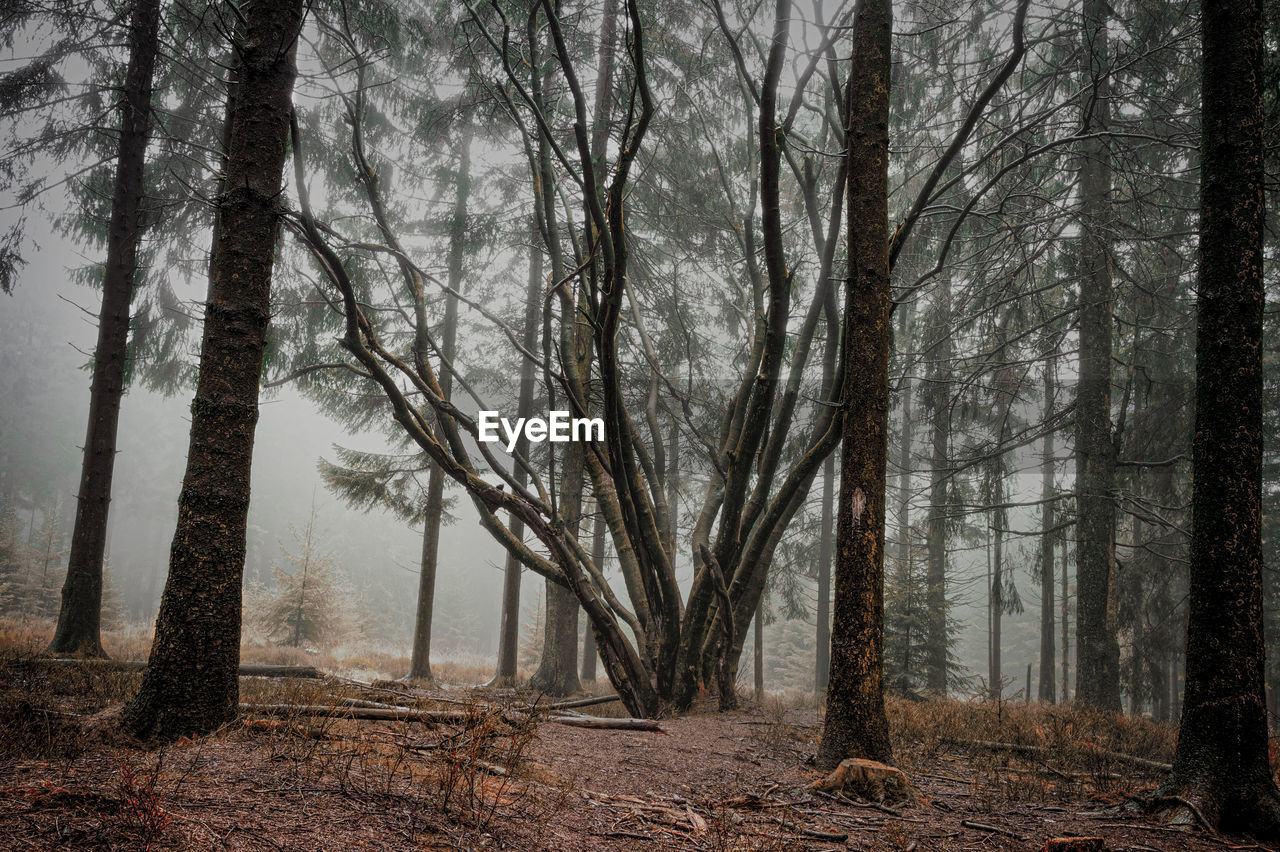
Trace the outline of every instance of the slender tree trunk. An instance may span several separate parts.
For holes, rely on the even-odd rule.
[[[416,607],[410,666],[406,679],[433,681],[433,676],[430,667],[431,626],[434,607],[434,594],[438,562],[438,553],[440,533],[440,514],[443,504],[443,476],[439,466],[432,462],[429,472],[426,498],[427,506],[420,556],[419,584]],[[437,510],[435,514],[430,513],[433,507]]]
[[[254,430],[257,418],[259,385],[270,311],[270,282],[278,232],[282,178],[291,113],[291,97],[296,74],[295,47],[303,16],[301,0],[266,0],[246,6],[236,56],[236,93],[229,116],[227,166],[220,199],[196,395],[192,405],[190,442],[167,581],[148,664],[139,691],[124,711],[126,724],[136,736],[166,738],[210,731],[235,717],[237,710],[242,581]]]
[[[597,675],[597,651],[594,631],[588,618],[584,637],[580,681],[585,682],[595,682]],[[598,508],[593,523],[591,558],[603,574],[606,554],[607,532],[602,512]]]
[[[531,687],[555,696],[567,695],[580,690],[577,662],[578,602],[570,591],[549,582],[546,586],[547,608],[546,631],[541,664],[529,682]],[[613,88],[612,73],[616,44],[617,0],[610,0],[605,4],[599,30],[597,76],[594,95],[592,133],[589,147],[595,173],[605,175],[610,109]],[[586,467],[583,444],[571,443],[566,450],[563,467],[561,512],[568,534],[576,536],[580,528],[583,483]],[[581,321],[577,311],[571,308],[561,319],[566,332],[562,337],[562,356],[568,369],[576,371],[581,387],[586,387],[590,372],[592,330]],[[592,242],[593,227],[588,216],[585,237],[588,243]]]
[[[1001,458],[997,457],[993,463],[990,502],[997,507],[991,511],[992,521],[992,568],[990,576],[989,601],[990,628],[989,637],[989,689],[992,700],[999,700],[1003,695],[1002,656],[1002,618],[1005,611],[1003,564],[1003,535],[1005,523],[1005,511],[999,506],[1004,502],[1003,479],[1003,466]],[[1002,427],[999,441],[1002,446],[1006,436]]]
[[[564,696],[580,691],[577,648],[579,603],[573,592],[549,580],[545,582],[546,614],[543,651],[539,667],[530,680],[529,687],[553,696]],[[561,473],[559,510],[566,534],[577,537],[581,525],[586,446],[580,442],[570,442],[564,452]],[[592,348],[590,332],[574,302],[569,302],[562,313],[561,360],[566,371],[575,371],[581,386],[585,388],[589,375]]]
[[[129,27],[130,54],[120,106],[121,122],[103,288],[77,509],[59,619],[50,652],[106,658],[100,639],[103,566],[121,400],[123,391],[131,303],[137,266],[137,250],[143,228],[142,204],[145,194],[144,162],[148,139],[154,66],[158,50],[159,0],[135,0]]]
[[[440,531],[443,515],[445,473],[433,462],[430,466],[426,502],[418,597],[409,678],[431,681],[430,654],[435,585],[438,571]],[[456,196],[450,230],[450,243],[448,257],[448,281],[450,289],[457,291],[461,288],[468,230],[467,218],[471,179],[470,155],[472,131],[469,126],[463,128],[459,148],[459,162],[456,174]],[[444,361],[439,372],[439,381],[444,400],[450,399],[453,381],[453,361],[456,351],[458,299],[450,293],[446,297],[444,322],[441,336],[440,349]]]
[[[828,683],[830,664],[831,638],[830,632],[831,626],[830,601],[831,593],[831,568],[833,552],[835,479],[835,458],[833,454],[824,461],[823,476],[821,527],[819,546],[816,623],[815,694],[825,693]]]
[[[764,647],[763,630],[764,604],[762,599],[755,614],[753,630],[754,634],[753,682],[755,702],[760,703],[764,698]]]
[[[1070,629],[1069,612],[1069,598],[1070,592],[1068,571],[1069,573],[1068,544],[1064,537],[1061,544],[1062,555],[1061,574],[1060,614],[1061,632],[1061,703],[1067,703],[1072,700],[1069,687],[1070,665],[1070,652],[1069,633]]]
[[[841,477],[838,507],[832,654],[823,737],[816,757],[819,768],[832,768],[848,756],[887,760],[892,756],[884,704],[883,599],[890,324],[890,291],[887,195],[892,13],[891,0],[863,0],[857,10],[847,97],[851,105],[846,144],[848,163],[848,232],[849,274],[846,282]]]
[[[823,484],[818,566],[818,591],[816,618],[815,695],[823,695],[828,687],[830,665],[831,627],[831,575],[834,546],[834,522],[836,471],[834,454],[828,454],[823,463]],[[826,343],[823,354],[823,385],[833,399],[840,390],[834,386],[839,349],[840,323],[836,294],[833,287],[823,305],[826,333]]]
[[[523,567],[513,555],[508,552],[505,563],[497,671],[491,685],[501,687],[514,687],[517,675],[519,620],[520,616],[520,590]],[[524,349],[530,353],[536,350],[540,323],[543,281],[543,257],[539,247],[536,220],[531,228],[531,241],[522,342]],[[526,358],[521,364],[517,417],[526,418],[532,415],[534,394],[535,364]],[[518,518],[512,518],[509,525],[513,536],[518,539],[524,536],[524,525]],[[528,443],[522,431],[516,446],[516,452],[527,457]],[[527,476],[523,468],[517,466],[513,474],[520,486],[526,485]]]
[[[900,388],[901,404],[896,488],[897,520],[896,562],[905,587],[906,601],[905,611],[906,625],[902,643],[901,665],[897,673],[897,688],[903,691],[910,690],[909,678],[913,675],[911,664],[913,649],[910,622],[914,615],[912,588],[916,575],[912,563],[910,501],[914,425],[913,420],[913,382],[909,370],[904,370]],[[910,350],[913,328],[914,302],[899,306],[900,316],[899,325],[895,340],[900,351]]]
[[[1172,774],[1158,794],[1183,796],[1219,828],[1269,837],[1280,836],[1280,797],[1269,764],[1264,678],[1262,589],[1261,490],[1263,413],[1264,201],[1263,17],[1261,0],[1204,3],[1202,14],[1203,56],[1200,231],[1190,585],[1185,698]]]
[[[1077,700],[1089,706],[1120,713],[1119,650],[1110,603],[1115,569],[1115,455],[1111,424],[1111,380],[1113,291],[1109,243],[1112,229],[1110,197],[1112,174],[1108,140],[1099,136],[1083,142],[1080,179],[1081,213],[1079,330],[1080,338],[1080,363],[1076,405],[1077,605]],[[1083,0],[1083,52],[1086,81],[1082,124],[1091,133],[1100,133],[1110,125],[1110,68],[1107,25],[1110,12],[1107,0]]]
[[[1053,431],[1047,431],[1043,439],[1041,472],[1042,530],[1040,545],[1040,641],[1038,701],[1045,703],[1054,703],[1056,698],[1055,599],[1055,577],[1054,528],[1057,522],[1054,503],[1055,444]],[[1044,406],[1042,419],[1047,422],[1053,413],[1055,388],[1054,359],[1048,358],[1044,368]]]
[[[901,416],[897,492],[897,561],[905,576],[911,576],[911,568],[908,563],[910,556],[910,493],[914,427],[913,418],[913,380],[908,374],[903,376],[901,388]],[[914,302],[900,306],[901,316],[896,340],[901,349],[906,350],[910,348]]]
[[[949,379],[951,367],[950,278],[944,272],[937,286],[931,324],[931,351],[935,353],[930,368],[931,428],[931,462],[929,510],[927,523],[926,605],[927,609],[926,666],[926,690],[934,696],[944,696],[947,690],[950,637],[947,622],[946,571],[948,489],[948,445],[951,425],[950,408],[951,385]]]

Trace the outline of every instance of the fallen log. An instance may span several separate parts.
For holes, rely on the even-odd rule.
[[[351,707],[373,709],[390,709],[394,710],[407,709],[415,709],[413,708],[407,708],[402,705],[390,704],[363,699],[347,697],[341,699],[341,703],[347,707]]]
[[[567,726],[594,729],[619,730],[632,730],[665,733],[657,721],[648,719],[626,718],[613,718],[577,715],[570,716],[552,716],[547,721]]]
[[[241,703],[238,708],[244,713],[261,713],[267,715],[318,716],[350,719],[384,721],[415,721],[448,724],[462,723],[477,718],[484,711],[448,710],[421,710],[388,706],[380,707],[357,706],[353,704],[337,705],[310,705]],[[663,732],[658,722],[649,719],[613,718],[574,715],[549,717],[546,721],[569,726],[595,729]],[[504,713],[501,720],[510,724],[515,723]],[[376,702],[361,702],[361,704],[373,704]]]
[[[28,664],[48,664],[75,665],[103,670],[140,671],[146,668],[147,662],[135,660],[114,660],[87,658],[33,657],[23,661]],[[239,667],[238,674],[243,677],[260,677],[322,679],[326,677],[325,673],[319,669],[309,666],[293,666],[258,664],[244,664]]]
[[[1076,742],[1075,746],[1123,764],[1156,772],[1167,773],[1172,770],[1172,765],[1106,749],[1088,742]],[[948,739],[943,741],[964,747],[995,751],[1005,751],[1018,754],[1042,757],[1056,753],[1055,751],[1039,746],[978,740],[962,740]]]
[[[241,712],[271,715],[319,716],[349,719],[387,721],[414,721],[453,724],[465,722],[481,714],[455,710],[418,710],[409,708],[369,707],[322,705],[264,704],[240,703],[239,708]]]

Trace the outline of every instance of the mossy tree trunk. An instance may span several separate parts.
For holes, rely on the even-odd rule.
[[[166,585],[149,660],[139,691],[125,709],[125,725],[138,737],[167,739],[211,731],[235,717],[237,711],[242,589],[252,452],[265,339],[270,313],[270,285],[279,225],[282,183],[296,72],[295,46],[303,17],[301,0],[266,0],[247,5],[236,41],[235,93],[228,112],[226,169],[220,195],[196,394],[192,404],[190,443]]]
[[[1157,796],[1178,795],[1198,805],[1205,817],[1223,829],[1271,837],[1280,836],[1280,797],[1269,766],[1267,718],[1265,698],[1262,594],[1261,489],[1263,413],[1263,253],[1264,203],[1263,20],[1260,0],[1204,3],[1202,20],[1203,56],[1200,235],[1189,613],[1184,705],[1172,774]]]
[[[97,341],[95,348],[89,410],[75,523],[57,627],[49,650],[59,654],[80,654],[91,657],[106,657],[100,638],[104,559],[120,409],[123,393],[131,303],[137,266],[137,251],[143,228],[144,168],[151,112],[152,83],[158,48],[159,0],[137,0],[133,7],[128,34],[130,55],[120,102],[121,121]]]
[[[888,142],[892,15],[891,0],[863,0],[858,8],[847,97],[851,105],[846,144],[848,163],[848,233],[849,272],[846,281],[841,478],[838,502],[832,649],[824,731],[817,757],[819,768],[832,768],[848,756],[887,761],[891,756],[883,683],[884,560],[890,323],[889,231],[887,210]]]

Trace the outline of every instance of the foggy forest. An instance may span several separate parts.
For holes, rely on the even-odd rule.
[[[1280,254],[1280,1],[1264,0],[0,0],[0,849],[133,850],[1135,850],[1280,849],[1280,826],[1280,280],[1269,258]]]

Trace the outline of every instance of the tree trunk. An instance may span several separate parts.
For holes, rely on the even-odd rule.
[[[1071,700],[1070,683],[1070,644],[1069,597],[1070,593],[1069,574],[1068,543],[1064,537],[1061,543],[1062,556],[1061,573],[1060,613],[1061,635],[1061,684],[1060,699],[1061,703],[1067,703]]]
[[[891,757],[883,684],[884,560],[890,323],[889,237],[887,207],[888,139],[892,15],[891,0],[862,0],[857,11],[847,98],[851,105],[846,144],[848,163],[848,232],[849,273],[846,282],[841,477],[838,508],[832,653],[823,737],[817,754],[818,767],[830,769],[849,756],[885,761]]]
[[[999,506],[1004,502],[1002,458],[998,456],[992,463],[991,488],[988,492],[990,503],[996,507],[991,512],[992,519],[991,564],[989,595],[989,676],[988,685],[990,697],[995,701],[1003,697],[1002,653],[1002,618],[1005,611],[1003,565],[1003,535],[1005,523],[1005,511]],[[1003,446],[1005,434],[1002,425],[998,445]]]
[[[142,203],[145,194],[144,167],[148,137],[154,67],[158,49],[159,0],[135,0],[129,27],[130,54],[120,106],[121,122],[104,279],[77,509],[57,628],[49,649],[54,653],[106,657],[100,638],[104,556],[120,408],[123,391],[131,303],[137,266],[137,252],[143,226]]]
[[[835,478],[835,459],[833,455],[825,459],[823,471],[822,509],[818,564],[818,582],[816,612],[815,695],[824,693],[828,684],[830,665],[831,640],[830,629],[831,566],[833,553]]]
[[[1042,478],[1041,501],[1042,532],[1040,543],[1040,644],[1038,701],[1045,703],[1054,703],[1056,698],[1055,599],[1055,561],[1054,544],[1056,517],[1054,502],[1055,444],[1053,431],[1047,431],[1043,440],[1041,472]],[[1044,404],[1042,420],[1047,422],[1053,413],[1055,386],[1055,363],[1053,358],[1048,358],[1044,368]]]
[[[418,597],[409,678],[431,681],[430,650],[435,583],[438,571],[438,553],[443,510],[445,474],[438,464],[430,465]],[[460,292],[466,248],[468,207],[471,180],[470,155],[473,130],[468,126],[463,128],[459,148],[459,163],[457,168],[455,204],[450,229],[450,242],[448,256],[448,282],[451,290]],[[439,378],[443,399],[450,400],[453,381],[453,361],[456,351],[458,299],[448,293],[440,345],[442,360]]]
[[[1111,424],[1111,379],[1113,292],[1109,243],[1111,235],[1110,215],[1111,165],[1107,139],[1099,137],[1083,142],[1080,171],[1081,215],[1079,328],[1080,361],[1076,408],[1077,602],[1077,700],[1085,705],[1120,713],[1119,650],[1110,603],[1115,567],[1115,456]],[[1083,54],[1086,80],[1082,124],[1089,133],[1098,133],[1109,127],[1111,87],[1107,25],[1109,13],[1108,0],[1083,0]]]
[[[196,396],[192,404],[190,442],[167,581],[148,665],[139,691],[124,711],[126,726],[140,738],[169,738],[210,731],[232,719],[237,712],[242,580],[254,429],[257,420],[259,384],[270,312],[270,287],[296,67],[295,47],[303,16],[301,0],[266,0],[246,6],[236,49],[235,94],[228,117],[226,170],[220,197]]]
[[[1172,774],[1158,795],[1179,795],[1198,805],[1205,818],[1223,830],[1272,837],[1280,836],[1280,797],[1269,767],[1264,677],[1262,590],[1261,491],[1263,400],[1263,249],[1264,205],[1263,20],[1260,0],[1205,3],[1202,14],[1203,56],[1200,230],[1190,584],[1185,697]]]
[[[584,636],[580,681],[594,683],[597,676],[597,652],[594,632],[588,619]],[[606,554],[606,539],[607,533],[602,513],[598,509],[593,524],[593,533],[591,558],[603,574]]]
[[[555,697],[561,697],[580,691],[581,687],[577,672],[577,632],[579,604],[572,592],[548,580],[546,584],[546,618],[544,622],[544,645],[539,667],[529,682],[529,687]]]
[[[759,703],[763,701],[764,695],[764,652],[763,629],[764,605],[762,600],[757,609],[754,620],[753,653],[753,688],[755,701]]]
[[[519,621],[520,615],[520,591],[523,565],[508,551],[505,563],[497,671],[491,685],[498,687],[510,687],[515,685],[517,674]],[[524,349],[530,353],[536,350],[540,323],[543,281],[543,255],[537,247],[538,231],[536,220],[531,228],[531,241],[522,342]],[[532,360],[524,359],[521,366],[517,416],[522,419],[531,416],[533,409],[535,366]],[[511,518],[510,525],[511,534],[518,539],[524,538],[524,524],[517,518]],[[516,446],[516,453],[527,457],[528,442],[522,430]],[[527,482],[527,475],[523,468],[517,465],[513,473],[517,483],[523,487]]]
[[[836,475],[834,454],[828,454],[823,463],[823,482],[818,573],[818,591],[816,618],[815,695],[822,695],[828,687],[830,666],[831,624],[831,575],[834,545],[834,518]],[[840,322],[835,290],[831,288],[823,304],[826,333],[826,342],[823,353],[822,387],[827,389],[828,396],[834,399],[839,390],[834,385],[839,352]]]
[[[927,607],[926,668],[926,689],[933,696],[945,696],[948,683],[948,654],[950,642],[946,593],[946,556],[949,471],[947,465],[951,418],[950,358],[952,351],[950,320],[950,277],[944,273],[937,285],[931,325],[931,351],[936,353],[930,368],[931,428],[931,464],[929,510],[927,521],[926,603]]]

